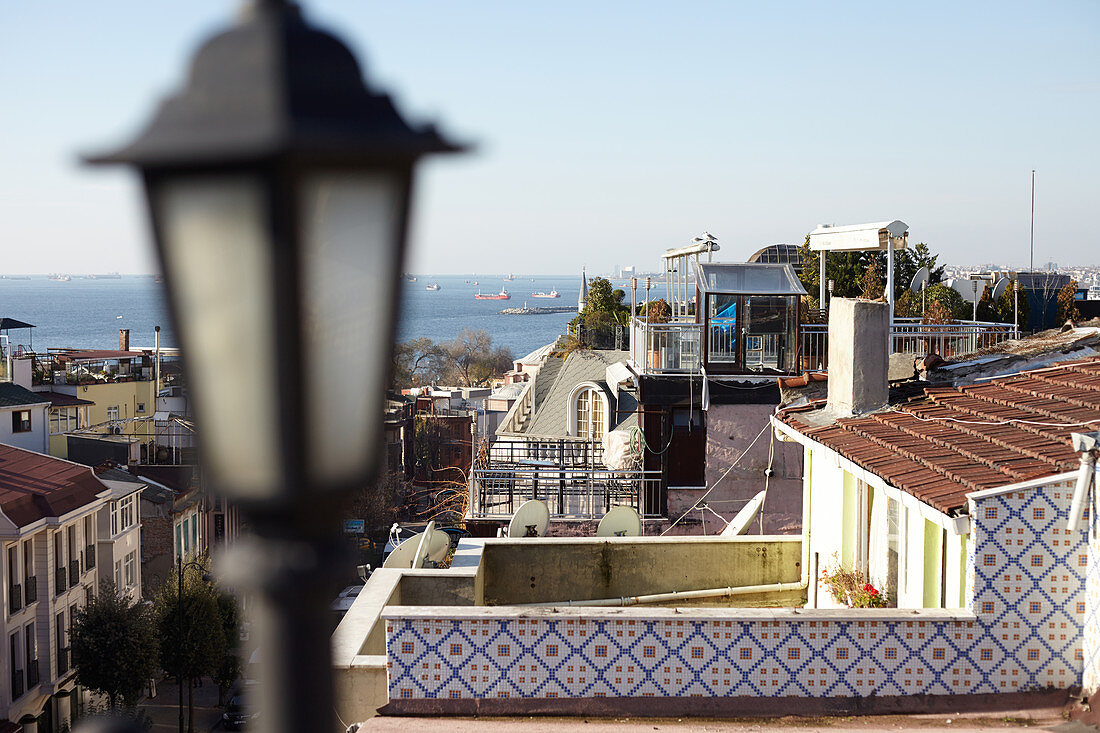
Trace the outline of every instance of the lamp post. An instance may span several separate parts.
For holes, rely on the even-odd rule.
[[[833,297],[833,293],[835,285],[834,279],[828,279],[828,292],[829,298],[828,302],[825,307],[831,306],[831,301]]]
[[[177,556],[177,577],[178,581],[177,592],[177,608],[179,643],[183,645],[184,629],[184,619],[183,598],[184,576],[185,570],[193,568],[202,572],[204,581],[209,578],[203,565],[195,561],[183,562],[182,556]],[[184,706],[182,660],[182,655],[180,661],[181,667],[177,672],[178,698],[178,733],[184,733],[185,728],[184,717]]]
[[[142,175],[155,240],[191,389],[204,468],[212,487],[238,504],[253,530],[252,537],[238,541],[217,566],[227,582],[253,594],[253,620],[262,652],[257,721],[263,731],[333,730],[333,701],[326,604],[353,566],[341,546],[338,518],[341,505],[371,482],[378,462],[383,405],[415,162],[425,154],[459,150],[430,127],[412,128],[397,112],[388,96],[368,90],[353,54],[336,38],[305,23],[297,6],[283,0],[258,0],[248,5],[237,24],[207,41],[193,58],[186,88],[160,105],[150,124],[131,142],[113,153],[88,158],[91,163],[131,165]],[[349,363],[357,368],[358,395],[348,400],[346,372]]]
[[[630,284],[632,296],[631,304],[632,316],[632,320],[636,317],[637,313],[636,304],[636,298],[638,282],[638,278],[635,276],[630,277]]]

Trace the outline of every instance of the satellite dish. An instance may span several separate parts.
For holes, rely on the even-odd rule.
[[[720,534],[720,536],[730,537],[744,534],[748,529],[750,524],[760,511],[763,505],[767,491],[762,491],[752,498],[737,514]]]
[[[1009,278],[1003,277],[999,279],[994,287],[991,297],[994,302],[1001,297],[1006,290],[1010,282]]]
[[[513,516],[509,524],[507,534],[508,538],[524,538],[545,536],[550,521],[550,512],[546,502],[539,500],[533,499],[522,504]]]
[[[913,293],[919,293],[929,280],[930,275],[928,267],[921,267],[914,275],[911,282],[910,288]]]
[[[624,537],[634,537],[642,535],[642,524],[641,519],[637,511],[631,507],[622,505],[612,507],[599,522],[596,537],[609,537],[613,536]]]
[[[437,562],[445,558],[450,544],[449,537],[443,532],[436,532],[434,528],[434,522],[429,522],[423,533],[416,534],[402,542],[389,554],[383,564],[384,568],[416,569],[423,567],[425,560]]]

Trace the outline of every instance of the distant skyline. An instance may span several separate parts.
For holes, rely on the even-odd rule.
[[[817,225],[901,219],[910,225],[910,242],[924,241],[948,263],[1028,264],[1031,169],[1036,173],[1035,264],[1100,265],[1092,219],[1100,194],[1095,168],[1100,159],[1100,43],[1100,4],[1090,0],[1054,2],[937,2],[903,5],[863,2],[756,4],[731,2],[515,4],[501,1],[392,3],[316,0],[303,3],[308,18],[340,36],[357,54],[371,87],[392,94],[403,114],[415,122],[436,121],[449,136],[475,144],[474,153],[429,162],[420,169],[406,270],[429,274],[510,272],[529,274],[609,271],[616,263],[659,270],[661,252],[707,230],[719,237],[722,260],[737,261],[772,242],[798,243]],[[56,3],[8,3],[0,11],[0,87],[5,101],[0,148],[0,273],[146,273],[154,270],[140,188],[127,172],[84,169],[77,154],[102,149],[131,135],[165,94],[181,87],[196,44],[232,20],[238,2],[144,3],[126,0],[98,5],[66,0]]]

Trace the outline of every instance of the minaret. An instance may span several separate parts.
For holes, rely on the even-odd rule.
[[[585,307],[588,294],[588,289],[587,280],[584,267],[582,265],[582,282],[578,299],[578,311],[583,311]]]

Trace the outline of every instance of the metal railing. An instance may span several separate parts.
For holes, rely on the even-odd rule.
[[[23,596],[22,588],[20,584],[11,584],[9,587],[9,613],[13,614],[17,612],[22,608]]]
[[[552,518],[595,519],[601,517],[613,506],[626,505],[635,508],[644,518],[661,516],[657,509],[646,506],[646,496],[655,496],[660,483],[660,471],[595,469],[554,466],[516,466],[474,468],[471,473],[471,516],[477,518],[509,518],[521,504],[530,499],[539,499],[547,502]]]
[[[890,338],[891,353],[922,355],[934,353],[949,359],[992,346],[1020,336],[1014,324],[973,321],[961,321],[949,324],[923,324],[917,319],[895,319]],[[699,373],[703,325],[692,322],[677,322],[650,324],[635,318],[631,330],[631,356],[634,367],[642,374]],[[800,325],[798,358],[795,362],[794,372],[825,370],[828,365],[828,325],[824,323],[805,323]],[[747,361],[756,356],[762,365],[780,364],[777,354],[769,353],[770,345],[762,341],[760,354],[746,352]]]
[[[31,604],[37,601],[37,576],[30,576],[25,579],[25,586],[24,590],[25,594],[25,604],[29,606]]]
[[[533,462],[552,462],[556,465],[572,468],[590,468],[603,467],[603,444],[599,441],[569,440],[565,439],[549,440],[529,440],[501,438],[490,445],[488,457],[489,463],[485,466],[483,460],[479,460],[479,467],[524,465]]]
[[[677,321],[662,323],[650,323],[638,318],[632,318],[631,323],[630,351],[633,364],[645,373],[698,373],[701,364],[700,360],[703,326],[693,321]]]
[[[64,567],[58,567],[55,572],[55,576],[56,594],[59,595],[63,594],[66,590],[67,586],[67,569]]]
[[[24,677],[22,669],[16,669],[12,671],[11,686],[12,700],[16,699],[23,695],[24,691]]]
[[[79,561],[73,559],[69,564],[69,587],[75,587],[79,582],[80,570]]]
[[[59,678],[69,671],[69,647],[59,647],[57,650],[57,672]]]
[[[90,544],[86,546],[85,555],[85,568],[90,571],[96,567],[95,545]]]
[[[35,659],[28,662],[27,675],[27,690],[38,684],[40,680],[39,663],[39,659]]]

